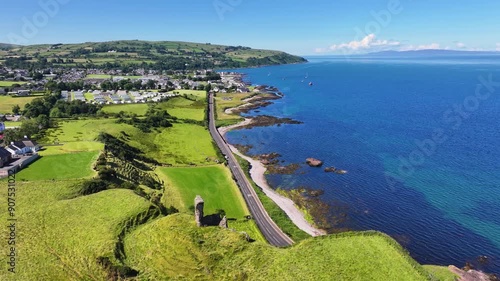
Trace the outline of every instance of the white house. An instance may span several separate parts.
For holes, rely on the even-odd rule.
[[[27,153],[34,153],[39,152],[40,148],[39,144],[35,141],[29,139],[29,138],[25,137],[20,141],[11,142],[11,144],[10,145],[5,147],[5,149],[11,153],[12,157],[14,157],[17,155],[23,155]]]
[[[25,137],[20,141],[33,153],[35,153],[39,151],[40,150],[40,146],[36,141],[32,140],[30,140],[27,136],[23,136]]]
[[[31,149],[25,146],[24,143],[18,141],[16,142],[11,142],[11,145],[4,147],[12,154],[12,158],[13,157],[17,155],[22,155],[31,152]]]

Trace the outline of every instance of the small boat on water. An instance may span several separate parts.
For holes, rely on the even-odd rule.
[[[309,82],[309,86],[313,86],[313,82]]]

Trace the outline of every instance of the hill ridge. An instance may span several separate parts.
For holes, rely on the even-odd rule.
[[[104,66],[109,69],[129,67],[138,67],[159,70],[171,70],[194,69],[233,68],[298,63],[308,62],[304,58],[286,53],[281,51],[258,49],[242,46],[230,46],[207,43],[198,43],[177,41],[117,40],[100,42],[41,44],[20,46],[8,45],[0,51],[0,61],[4,66],[16,68],[28,68],[32,67],[39,68],[55,67],[78,68],[100,68]]]

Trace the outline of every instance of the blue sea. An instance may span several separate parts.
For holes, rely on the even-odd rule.
[[[332,166],[349,171],[347,175],[337,175],[304,165],[295,175],[266,175],[271,186],[287,189],[302,187],[325,190],[321,200],[333,206],[331,216],[346,213],[346,219],[338,226],[355,230],[379,230],[397,239],[419,263],[463,266],[469,261],[487,272],[500,273],[500,57],[461,57],[388,59],[384,58],[348,58],[323,57],[309,58],[310,63],[236,70],[246,74],[245,80],[256,85],[270,85],[278,87],[285,96],[270,106],[250,112],[248,116],[265,115],[288,117],[305,123],[298,125],[288,125],[232,131],[228,135],[229,143],[253,145],[250,154],[277,152],[282,155],[283,164],[304,163],[306,158],[314,157],[324,161],[324,167]],[[487,263],[477,263],[477,256],[488,256]]]

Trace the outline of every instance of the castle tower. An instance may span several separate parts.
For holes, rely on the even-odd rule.
[[[196,222],[198,227],[204,226],[203,225],[202,221],[203,219],[204,213],[203,208],[204,210],[204,201],[200,195],[197,195],[194,202],[195,206],[195,222]]]

